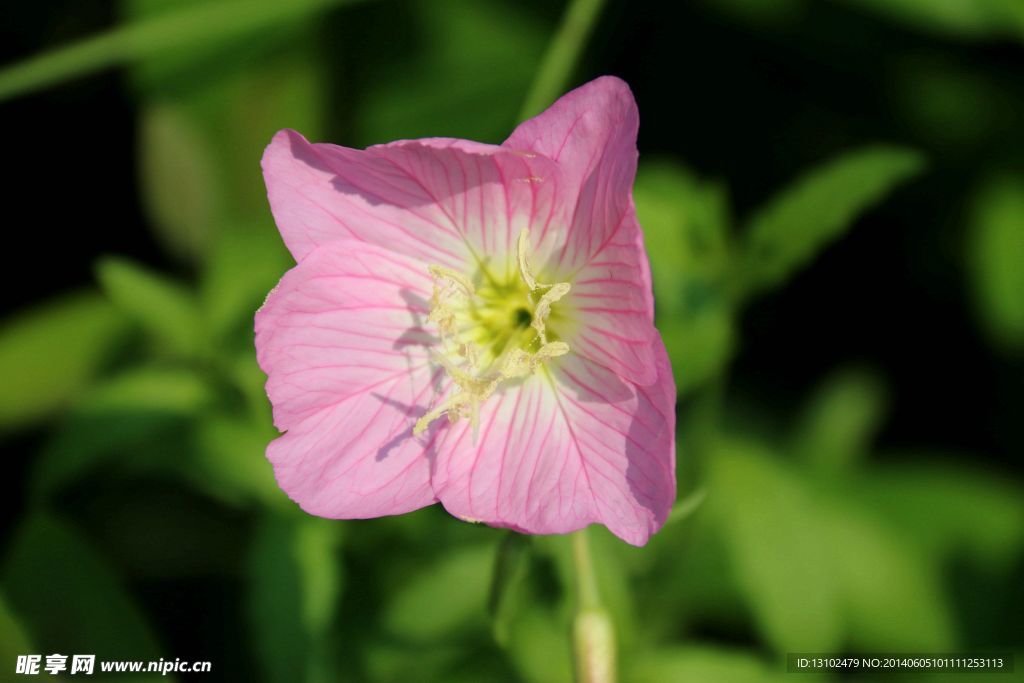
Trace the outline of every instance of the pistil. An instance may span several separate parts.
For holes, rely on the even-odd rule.
[[[570,346],[562,341],[549,341],[547,325],[553,306],[570,291],[570,284],[565,282],[547,284],[537,281],[528,259],[529,230],[522,230],[517,245],[518,275],[527,291],[514,284],[492,301],[482,301],[471,280],[463,274],[443,266],[430,265],[428,270],[434,280],[428,321],[437,327],[441,341],[441,351],[434,356],[455,385],[447,399],[418,419],[412,432],[418,436],[435,420],[446,414],[452,424],[460,418],[468,418],[473,428],[475,442],[478,435],[480,406],[493,394],[503,381],[535,374],[548,360],[567,354]],[[494,347],[482,351],[474,339],[497,339]],[[523,324],[528,316],[534,335],[523,335]],[[477,367],[489,350],[491,360],[485,369]],[[500,297],[517,295],[524,296],[524,301],[506,301]],[[468,313],[469,321],[460,321],[460,313]],[[508,345],[511,340],[518,340],[519,344]]]

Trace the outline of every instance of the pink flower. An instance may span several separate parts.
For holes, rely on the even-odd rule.
[[[307,512],[329,518],[366,518],[407,512],[440,501],[455,517],[533,533],[566,533],[599,522],[630,544],[641,545],[664,523],[675,496],[674,437],[675,388],[665,349],[655,328],[649,267],[631,195],[636,166],[637,108],[627,85],[605,76],[568,93],[540,116],[522,123],[501,146],[444,138],[400,141],[359,150],[309,142],[291,130],[276,134],[262,161],[271,207],[284,241],[297,261],[256,314],[256,344],[278,428],[286,432],[267,447],[280,487]]]

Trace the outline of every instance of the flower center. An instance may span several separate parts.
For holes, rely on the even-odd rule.
[[[570,291],[569,283],[546,284],[537,280],[528,259],[529,231],[524,229],[519,236],[517,247],[517,271],[502,283],[489,278],[477,289],[470,278],[452,269],[434,265],[427,267],[434,281],[428,321],[437,327],[441,343],[435,357],[455,385],[447,399],[429,411],[416,422],[413,433],[418,436],[436,419],[446,414],[453,424],[461,418],[468,418],[473,428],[475,441],[479,425],[479,408],[504,381],[534,374],[549,360],[568,353],[569,348],[548,325],[560,317],[552,307]]]

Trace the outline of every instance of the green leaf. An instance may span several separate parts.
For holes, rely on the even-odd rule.
[[[753,442],[732,439],[721,443],[709,459],[711,475],[708,505],[719,521],[736,575],[763,633],[778,652],[806,651],[827,652],[836,650],[844,641],[839,581],[834,574],[830,552],[821,546],[830,541],[821,523],[812,496],[797,478],[774,463],[772,454]]]
[[[686,291],[691,280],[715,284],[725,275],[729,258],[729,219],[726,193],[720,185],[701,181],[685,168],[670,160],[644,161],[639,168],[634,190],[638,215],[649,250],[657,307],[668,312],[687,311],[706,301],[697,301]]]
[[[824,248],[848,229],[860,213],[879,201],[897,185],[918,173],[923,167],[923,158],[916,152],[906,148],[878,146],[850,152],[809,172],[773,199],[753,216],[745,233],[742,254],[742,266],[738,272],[743,278],[745,295],[755,294],[782,284],[790,275],[810,261]]]
[[[179,107],[169,103],[144,105],[139,114],[139,174],[144,203],[148,217],[162,243],[178,256],[198,260],[203,257],[220,213],[218,179],[209,145],[198,128]]]
[[[929,556],[910,550],[906,539],[892,533],[886,519],[877,519],[852,505],[831,502],[818,508],[825,536],[820,539],[820,552],[829,553],[835,575],[841,587],[843,610],[849,642],[861,651],[928,652],[950,651],[955,645],[954,629],[950,609],[945,597],[939,569]]]
[[[669,315],[659,316],[657,327],[666,346],[679,394],[683,396],[700,388],[721,375],[731,361],[737,345],[737,329],[733,314],[723,305],[716,304],[690,317],[673,317]]]
[[[1020,40],[1024,39],[1024,7],[1016,0],[845,0],[849,5],[871,11],[914,28],[950,37],[974,39],[1011,37]]]
[[[159,650],[149,629],[133,600],[100,556],[72,529],[50,516],[38,512],[22,524],[13,538],[3,570],[2,585],[6,588],[11,605],[20,615],[35,644],[44,652],[95,653],[98,658],[153,660],[159,658]]]
[[[616,641],[621,653],[631,653],[636,649],[638,642],[639,619],[628,572],[631,556],[636,552],[635,548],[625,544],[604,527],[592,527],[587,530],[590,550],[592,556],[596,581],[602,606],[610,616],[614,625]]]
[[[955,639],[950,609],[942,589],[941,567],[910,538],[894,528],[875,506],[864,505],[845,478],[826,485],[825,480],[800,476],[800,470],[790,470],[776,462],[777,456],[756,443],[733,438],[722,442],[712,458],[712,492],[708,504],[715,512],[738,579],[762,631],[777,652],[828,652],[848,643],[867,651],[943,651],[953,647]]]
[[[573,670],[568,621],[557,616],[550,610],[535,604],[526,608],[511,626],[508,647],[508,655],[520,678],[527,683],[547,683],[572,680]]]
[[[735,327],[733,306],[727,284],[729,261],[728,212],[725,193],[719,186],[701,182],[680,166],[668,161],[654,161],[641,164],[634,190],[638,216],[643,229],[651,263],[658,327],[664,339],[681,394],[690,391],[721,373],[731,357],[735,341]]]
[[[880,427],[885,413],[886,395],[884,384],[878,376],[864,369],[851,368],[839,371],[825,380],[810,401],[799,422],[794,439],[794,452],[806,462],[819,471],[834,473],[849,468],[867,455],[872,440]]]
[[[228,377],[241,394],[252,418],[264,426],[272,425],[272,411],[265,387],[267,378],[260,367],[256,360],[255,346],[251,342],[251,332],[246,332],[246,348],[242,351],[235,351],[232,358],[228,359],[225,368]],[[277,436],[275,431],[271,436]]]
[[[207,416],[196,425],[196,446],[193,459],[187,460],[185,475],[198,487],[213,497],[235,505],[258,502],[282,511],[293,510],[295,506],[277,486],[271,465],[264,455],[267,445],[279,434],[267,425],[260,425],[234,416],[214,414]]]
[[[670,681],[699,681],[703,683],[766,683],[785,680],[785,675],[776,667],[771,667],[749,652],[697,645],[659,649],[642,654],[631,669],[631,676],[627,679],[633,683],[664,683]]]
[[[494,562],[494,548],[489,545],[474,545],[450,550],[431,566],[425,567],[404,584],[398,587],[383,614],[384,623],[392,634],[414,642],[440,641],[457,633],[484,628],[489,587],[488,582]]]
[[[702,0],[702,4],[713,11],[724,15],[730,20],[746,23],[759,32],[767,32],[790,27],[796,24],[802,20],[807,10],[808,0],[774,0],[770,2],[758,2],[752,3],[747,0]]]
[[[899,60],[886,91],[892,99],[891,109],[902,118],[901,127],[914,131],[915,138],[934,151],[935,156],[961,159],[968,158],[975,150],[994,144],[1001,139],[1013,136],[1017,128],[1018,114],[1016,101],[1005,94],[1013,77],[1011,73],[992,69],[981,63],[958,59],[954,52],[932,51]]]
[[[973,281],[976,302],[983,321],[992,338],[1006,348],[1019,349],[1024,348],[1024,269],[1021,265],[1024,252],[1024,175],[1010,175],[990,179],[982,185],[975,198],[969,236],[969,271]]]
[[[250,229],[231,229],[222,231],[215,240],[201,286],[202,303],[211,334],[215,339],[232,341],[237,337],[243,338],[246,346],[250,348],[254,315],[283,274],[294,264],[276,230],[269,226],[262,228],[255,225]]]
[[[889,525],[936,557],[947,560],[958,558],[985,571],[1004,571],[1013,567],[1024,544],[1024,489],[1008,478],[969,469],[952,463],[966,460],[965,456],[951,457],[927,453],[923,454],[891,454],[886,460],[907,463],[877,468],[858,485],[865,504],[879,511]]]
[[[400,683],[406,681],[413,681],[427,683],[448,683],[451,679],[449,672],[453,666],[463,654],[463,648],[454,643],[433,644],[428,646],[403,643],[398,644],[388,641],[370,641],[360,652],[365,662],[366,673],[352,680],[378,681],[384,683]],[[477,681],[490,679],[481,679],[478,673]]]
[[[146,97],[170,102],[188,123],[210,157],[220,214],[216,216],[215,229],[203,243],[209,250],[217,247],[220,233],[229,230],[238,231],[243,238],[259,238],[264,234],[277,236],[268,207],[260,165],[262,154],[275,132],[283,128],[295,128],[312,139],[322,138],[329,86],[327,62],[319,50],[314,31],[291,32],[287,42],[269,53],[256,56],[210,73],[209,68],[195,72],[187,69],[181,76],[185,83],[159,81],[146,88]]]
[[[193,294],[182,286],[131,261],[115,257],[106,257],[97,263],[97,276],[104,291],[113,303],[134,320],[158,342],[184,357],[194,357],[199,354],[204,342],[203,326]]]
[[[500,644],[507,644],[510,621],[514,618],[517,608],[521,606],[529,564],[530,541],[528,536],[512,531],[507,531],[500,542],[495,559],[488,602],[488,608],[492,621],[492,628],[496,641]]]
[[[0,100],[22,94],[78,76],[174,50],[184,51],[206,47],[212,43],[240,39],[257,30],[273,27],[311,15],[336,4],[339,0],[294,0],[287,2],[272,0],[221,0],[189,4],[178,8],[166,10],[152,17],[118,26],[105,33],[35,56],[0,70]]]
[[[112,459],[130,456],[133,466],[152,464],[155,454],[153,449],[142,447],[155,439],[163,440],[181,434],[185,420],[197,415],[214,401],[213,392],[201,377],[194,373],[180,369],[142,367],[121,373],[96,385],[75,402],[68,416],[45,446],[34,466],[31,487],[35,496],[47,496],[91,470],[107,463]],[[146,457],[137,457],[144,452]]]
[[[520,120],[535,116],[552,104],[563,93],[570,75],[600,14],[604,0],[573,0],[569,5],[558,29],[549,43],[547,51],[538,69],[532,85],[520,113]]]
[[[5,597],[0,592],[0,661],[6,666],[16,661],[17,656],[33,653],[27,635],[18,618],[11,610]]]
[[[665,523],[666,526],[677,524],[689,518],[700,509],[706,498],[706,489],[699,489],[687,495],[684,499],[677,502],[670,513],[668,518]]]
[[[313,139],[322,138],[330,88],[327,59],[320,46],[319,31],[305,23],[292,28],[276,26],[270,32],[249,38],[239,49],[168,54],[140,62],[132,73],[144,99],[159,103],[143,110],[140,133],[153,132],[140,140],[143,154],[151,156],[148,209],[161,240],[175,244],[203,264],[202,297],[212,339],[222,340],[224,333],[240,331],[244,319],[251,337],[251,316],[272,286],[292,262],[284,248],[267,207],[266,193],[259,167],[263,150],[277,130],[293,127]],[[161,10],[162,2],[130,2],[133,17],[149,18]],[[192,169],[192,177],[178,171]]]
[[[0,430],[25,424],[43,417],[64,405],[83,390],[123,337],[128,327],[124,319],[108,301],[93,292],[83,292],[56,299],[33,310],[6,320],[0,328],[0,373],[3,377],[5,390],[0,393]]]
[[[306,516],[286,517],[270,516],[258,527],[249,558],[250,587],[249,614],[256,652],[269,681],[287,683],[333,680],[326,638],[337,610],[342,587],[342,571],[338,556],[339,522]]]
[[[383,2],[363,15],[389,34],[403,36],[384,54],[373,41],[365,41],[356,31],[366,31],[365,26],[353,27],[346,37],[348,62],[361,65],[352,85],[359,94],[347,103],[352,109],[354,139],[345,143],[357,147],[391,140],[439,135],[498,142],[507,136],[547,46],[550,29],[523,3],[482,3],[471,0],[449,0],[445,2],[416,2],[406,6],[407,11],[399,14]]]

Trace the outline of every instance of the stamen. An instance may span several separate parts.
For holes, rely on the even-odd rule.
[[[428,271],[433,277],[435,281],[435,287],[439,280],[447,280],[452,283],[458,285],[464,292],[466,296],[472,297],[475,293],[475,289],[471,281],[462,274],[457,271],[446,267],[434,265],[428,265]]]
[[[447,345],[456,332],[455,315],[452,304],[460,303],[465,304],[474,296],[475,290],[472,284],[464,275],[446,267],[434,265],[429,265],[428,270],[433,279],[433,293],[430,301],[431,309],[427,320],[437,326],[443,343]]]
[[[542,345],[547,345],[545,321],[550,313],[552,304],[558,301],[568,293],[570,289],[570,283],[558,283],[551,286],[549,290],[543,294],[537,305],[531,326],[537,330],[538,336]]]
[[[527,256],[529,229],[523,229],[520,233],[518,238],[517,247],[518,264],[521,277],[531,292],[537,289],[538,285],[531,272]]]
[[[547,344],[546,328],[545,324],[546,318],[550,315],[551,305],[564,297],[570,291],[570,283],[543,284],[537,281],[532,272],[527,255],[529,230],[525,229],[520,232],[517,245],[518,263],[521,277],[531,293],[545,290],[537,304],[535,309],[531,326],[537,331],[538,337],[542,346]]]
[[[568,354],[569,346],[563,341],[548,342],[546,323],[553,305],[570,291],[570,283],[545,284],[537,281],[528,260],[529,230],[523,230],[518,237],[517,254],[519,273],[527,289],[524,305],[533,307],[532,314],[524,307],[536,336],[529,340],[522,335],[529,329],[517,323],[519,316],[513,316],[510,322],[504,301],[493,311],[480,315],[475,288],[470,280],[461,273],[441,266],[427,266],[434,285],[428,321],[437,325],[442,342],[442,352],[434,355],[455,385],[446,400],[419,418],[413,428],[414,435],[421,435],[433,421],[446,414],[453,425],[461,418],[468,418],[473,429],[474,444],[477,438],[480,406],[494,393],[503,381],[533,375],[547,360]],[[485,325],[485,330],[495,333],[490,327],[500,320],[514,329],[498,329],[496,333],[499,340],[518,339],[519,346],[500,352],[506,341],[491,349],[500,356],[491,360],[488,368],[480,369],[481,351],[475,343],[462,341],[458,338],[457,313],[471,309],[478,312],[473,314],[476,325]],[[538,349],[532,353],[526,350],[535,343]],[[457,365],[454,358],[465,359]],[[479,337],[470,332],[471,337]]]

